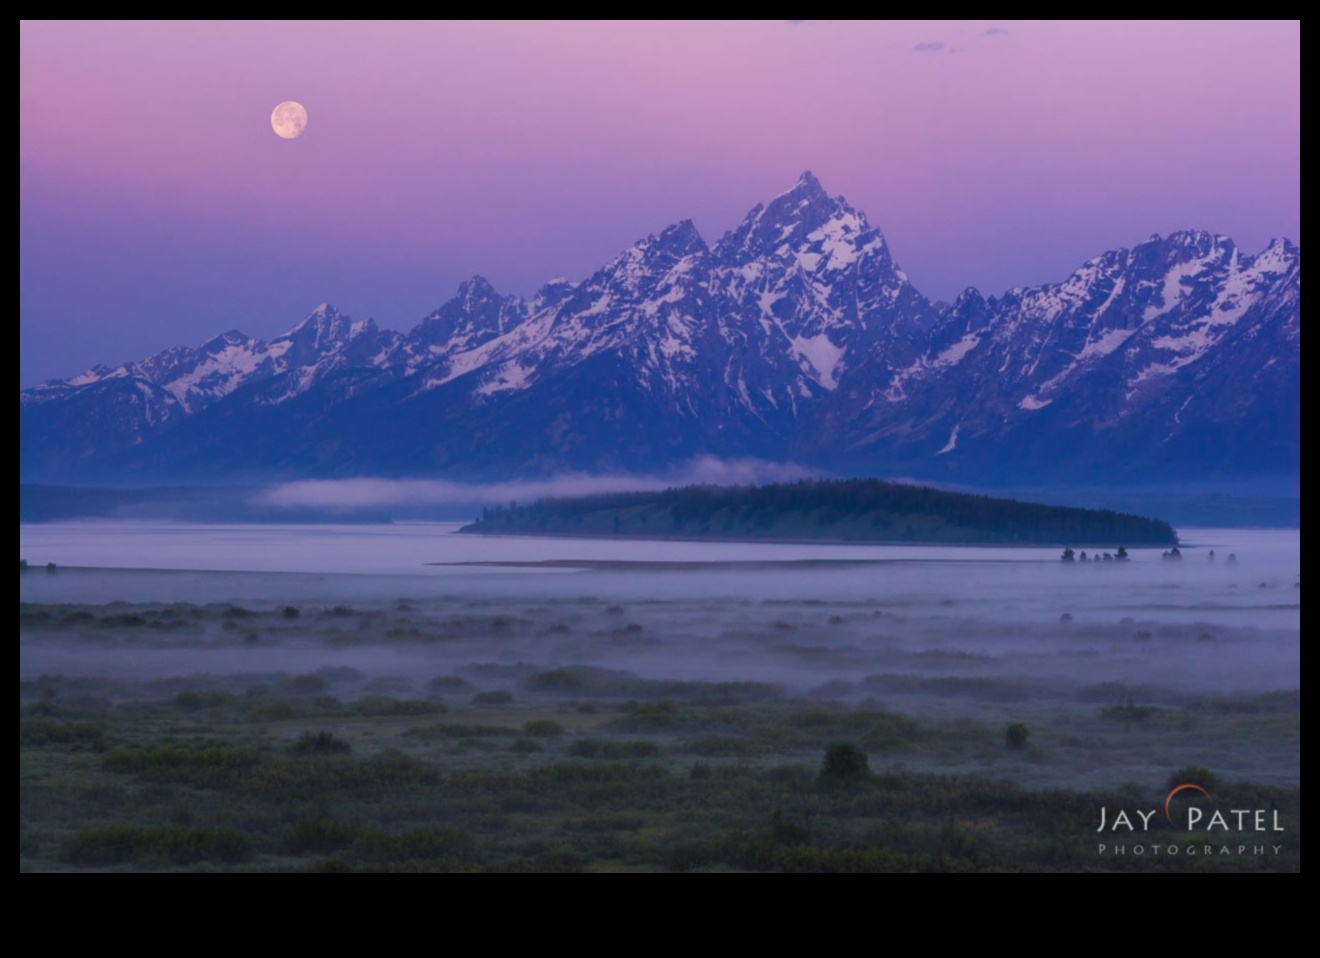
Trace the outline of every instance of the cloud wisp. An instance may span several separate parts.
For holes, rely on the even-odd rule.
[[[696,484],[741,485],[798,480],[812,474],[798,465],[750,459],[726,460],[713,457],[701,457],[683,462],[671,472],[655,476],[566,474],[546,479],[510,481],[482,484],[421,479],[399,480],[380,478],[360,478],[336,480],[302,480],[283,484],[255,493],[254,502],[264,507],[295,509],[309,508],[348,512],[367,508],[374,509],[467,506],[628,491],[641,491]]]

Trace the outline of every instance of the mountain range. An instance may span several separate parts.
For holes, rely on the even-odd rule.
[[[710,246],[688,220],[644,238],[582,281],[552,280],[531,299],[502,295],[478,275],[406,334],[320,306],[284,335],[265,342],[231,330],[195,348],[179,347],[112,369],[101,366],[20,392],[21,481],[66,483],[251,482],[359,476],[436,477],[477,481],[564,473],[661,473],[697,456],[767,460],[835,474],[901,476],[964,483],[1130,483],[1300,475],[1300,251],[1283,238],[1250,256],[1224,236],[1187,230],[1098,255],[1061,282],[985,296],[970,287],[951,304],[927,300],[896,265],[883,235],[841,197],[831,197],[809,171],[786,193],[751,210],[742,223]]]

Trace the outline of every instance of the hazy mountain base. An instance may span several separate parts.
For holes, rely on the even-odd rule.
[[[979,655],[934,642],[897,639],[922,630],[897,611],[841,603],[765,602],[724,613],[727,627],[707,652],[729,674],[765,675],[768,663],[798,677],[793,683],[646,675],[682,659],[686,625],[671,602],[623,607],[589,600],[517,604],[452,599],[355,609],[141,604],[20,606],[20,870],[672,870],[905,871],[938,870],[1300,871],[1300,691],[1226,692],[1204,687],[1203,665],[1244,645],[1273,650],[1274,640],[1250,628],[1191,633],[1186,626],[1125,621],[1113,626],[1037,627]],[[1101,808],[1157,808],[1171,785],[1190,779],[1208,785],[1206,808],[1267,808],[1285,831],[1187,835],[1156,817],[1149,832],[1097,834]],[[1080,678],[1031,665],[1052,647],[1060,662],[1097,646],[1112,649]],[[824,760],[842,744],[868,756],[870,765]],[[1109,680],[1139,661],[1146,682]],[[686,615],[708,621],[712,611],[693,607]],[[948,627],[977,637],[971,621]]]
[[[345,502],[332,506],[314,504],[285,505],[274,502],[269,494],[275,487],[259,486],[100,488],[20,484],[20,523],[92,518],[219,522],[324,523],[404,521],[468,521],[483,508],[498,504],[477,485],[470,496],[440,501]],[[1289,479],[1260,486],[1239,484],[1220,487],[1174,485],[1133,488],[1114,486],[981,490],[989,494],[1051,504],[1160,516],[1173,525],[1227,528],[1300,528],[1300,494],[1297,480]],[[547,485],[545,494],[555,494],[557,486]]]

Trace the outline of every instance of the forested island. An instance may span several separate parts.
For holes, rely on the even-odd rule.
[[[1053,506],[870,479],[813,480],[758,486],[688,486],[660,491],[611,493],[484,508],[481,518],[459,531],[478,534],[701,539],[814,540],[818,541],[1050,545],[1085,544],[1163,546],[1177,544],[1176,532],[1167,522],[1114,511]]]

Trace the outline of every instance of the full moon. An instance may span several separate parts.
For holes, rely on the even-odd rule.
[[[271,125],[275,133],[283,139],[292,139],[300,136],[306,127],[308,119],[306,109],[299,103],[295,101],[286,101],[277,105],[272,112],[270,119]]]

